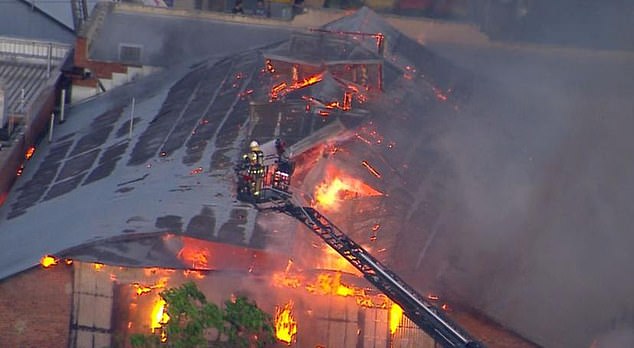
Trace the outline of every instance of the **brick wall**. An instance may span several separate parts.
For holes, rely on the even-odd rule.
[[[47,134],[48,127],[51,113],[54,109],[56,101],[56,95],[59,89],[57,81],[55,84],[47,84],[38,95],[34,98],[29,107],[28,113],[30,118],[30,125],[26,130],[23,136],[13,139],[11,145],[7,148],[2,149],[3,153],[0,154],[0,207],[5,201],[11,188],[15,182],[18,169],[23,163],[25,167],[29,165],[25,160],[25,154],[28,148],[37,144],[39,140]]]
[[[38,267],[31,269],[0,282],[0,347],[33,347],[64,348],[68,347],[69,328],[71,309],[72,283],[72,268],[65,265],[58,265],[49,269]]]
[[[117,62],[107,62],[91,60],[88,56],[89,43],[87,38],[80,36],[76,38],[74,57],[74,63],[76,67],[85,68],[90,69],[94,75],[94,77],[101,78],[111,79],[113,73],[127,73],[127,65]]]

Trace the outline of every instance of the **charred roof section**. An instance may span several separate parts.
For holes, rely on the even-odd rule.
[[[294,33],[291,39],[274,48],[264,51],[265,58],[273,60],[277,60],[290,63],[315,66],[319,67],[324,66],[355,63],[356,64],[381,64],[383,59],[381,56],[374,51],[360,45],[350,38],[326,32],[318,31],[314,31],[307,33]]]

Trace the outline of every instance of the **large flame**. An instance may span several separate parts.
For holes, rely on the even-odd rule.
[[[359,197],[378,196],[383,194],[362,181],[343,174],[334,174],[331,180],[327,180],[316,187],[315,194],[315,206],[328,210],[337,210],[343,200],[353,199]]]
[[[159,299],[154,305],[152,309],[151,318],[151,323],[150,328],[151,326],[152,333],[154,333],[156,329],[161,329],[163,325],[165,325],[170,319],[165,310],[166,303],[163,299]],[[167,340],[167,337],[164,330],[161,330],[161,341],[164,342]]]
[[[332,296],[353,297],[359,306],[370,308],[388,308],[389,301],[385,295],[381,294],[372,295],[367,293],[366,289],[343,283],[341,280],[342,273],[330,273],[326,272],[318,274],[314,280],[306,280],[303,276],[286,272],[278,272],[273,275],[273,285],[279,287],[285,287],[299,289],[303,288],[308,292],[312,294],[326,296]]]
[[[395,333],[399,326],[402,318],[403,312],[402,308],[397,304],[393,303],[390,308],[389,319],[390,333],[393,334]]]
[[[276,307],[275,324],[275,334],[277,339],[287,344],[287,345],[291,345],[295,339],[297,332],[297,323],[293,315],[292,310],[293,304],[291,300],[288,303],[281,307]]]

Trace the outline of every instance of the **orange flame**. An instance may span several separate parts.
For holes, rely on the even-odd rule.
[[[274,286],[281,287],[296,288],[298,289],[303,287],[306,291],[312,294],[324,296],[331,296],[354,297],[357,305],[369,308],[387,308],[389,301],[386,296],[381,294],[375,295],[368,294],[365,289],[342,283],[341,280],[342,273],[322,273],[318,274],[315,280],[311,282],[306,282],[303,276],[281,272],[273,274],[273,282]]]
[[[293,315],[292,310],[293,305],[292,301],[290,301],[282,307],[276,307],[275,324],[275,334],[277,339],[282,342],[286,343],[287,345],[291,345],[295,339],[297,332],[297,323]]]
[[[323,251],[320,258],[316,268],[327,270],[331,270],[348,273],[359,275],[361,274],[352,264],[335,250],[329,246],[322,246],[321,248]]]
[[[278,286],[282,286],[292,288],[296,288],[300,287],[303,282],[302,276],[294,275],[290,275],[286,273],[275,273],[273,276],[273,283]]]
[[[204,269],[209,267],[208,263],[209,257],[209,250],[205,248],[187,244],[179,251],[178,256],[181,260],[185,261],[188,265],[191,264],[191,267],[195,269]]]
[[[156,329],[161,329],[163,325],[164,325],[168,322],[170,318],[165,311],[165,307],[166,303],[163,299],[159,299],[154,305],[152,309],[151,318],[151,325],[150,323],[151,332],[154,333]],[[166,334],[163,330],[161,333],[161,341],[164,342],[167,340]]]
[[[341,273],[337,273],[333,276],[327,273],[319,274],[315,283],[307,285],[306,288],[309,292],[317,293],[323,295],[353,296],[356,294],[354,289],[341,283]]]
[[[320,73],[312,76],[310,76],[301,81],[299,81],[293,84],[293,89],[297,89],[312,85],[322,80],[324,76]]]
[[[135,286],[135,291],[137,295],[140,295],[151,292],[152,288],[151,287],[147,287],[140,284],[133,284],[134,288]]]
[[[44,255],[40,260],[40,264],[41,264],[43,268],[48,268],[58,264],[59,259],[58,261],[55,257],[48,255]]]
[[[402,308],[397,304],[395,303],[394,302],[390,308],[389,319],[390,333],[393,334],[395,333],[399,326],[402,318],[403,312]]]
[[[26,160],[30,160],[34,154],[36,149],[34,146],[32,146],[28,148],[25,154],[25,158]]]
[[[337,175],[330,181],[317,186],[315,193],[315,205],[327,210],[336,210],[339,208],[341,201],[360,197],[373,196],[379,196],[383,194],[360,180],[344,175]]]
[[[136,282],[131,284],[131,286],[135,288],[135,293],[140,296],[141,295],[148,293],[155,289],[161,289],[166,287],[168,279],[168,277],[161,277],[156,284],[152,285],[144,285],[140,283]]]
[[[300,89],[314,84],[324,79],[322,73],[314,75],[310,76],[300,81],[295,81],[290,85],[285,81],[276,84],[271,88],[270,95],[271,100],[275,100],[279,97],[287,94],[294,90]]]

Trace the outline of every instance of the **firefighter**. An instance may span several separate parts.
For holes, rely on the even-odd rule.
[[[275,146],[278,158],[276,162],[276,169],[274,173],[273,180],[273,186],[277,189],[288,192],[289,187],[290,183],[290,177],[292,170],[292,165],[289,159],[286,154],[286,142],[279,138],[275,142]]]
[[[278,160],[280,160],[285,156],[286,148],[286,142],[283,140],[279,138],[278,137],[275,141],[275,146],[276,152],[278,156]]]
[[[259,146],[258,142],[254,140],[250,144],[250,151],[243,155],[243,161],[248,164],[248,174],[250,181],[251,189],[251,193],[254,197],[258,198],[261,193],[262,185],[265,173],[264,162],[264,155]]]

